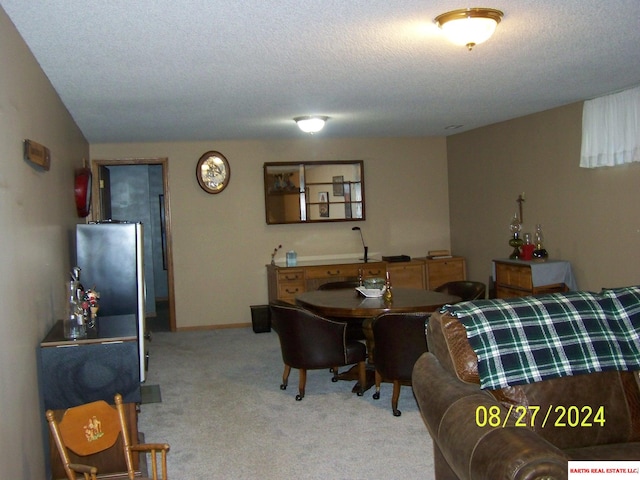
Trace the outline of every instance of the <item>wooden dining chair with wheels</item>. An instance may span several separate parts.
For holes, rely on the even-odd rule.
[[[365,336],[363,332],[363,318],[357,319],[353,318],[348,320],[342,319],[336,319],[339,321],[345,321],[347,324],[347,336],[349,340],[364,340]],[[354,289],[360,285],[360,282],[356,279],[350,279],[352,280],[337,281],[333,281],[322,284],[318,287],[318,290],[329,290],[350,289]]]
[[[347,289],[354,289],[360,285],[359,281],[356,279],[352,280],[338,281],[327,282],[322,284],[318,287],[318,290],[324,290]]]
[[[461,298],[461,301],[468,301],[485,298],[486,286],[484,283],[475,281],[451,281],[437,287],[435,291],[457,296]]]
[[[123,453],[127,471],[120,473],[109,473],[108,479],[116,479],[143,480],[135,470],[133,454],[149,455],[151,467],[151,476],[148,480],[167,480],[167,453],[170,447],[167,443],[132,444],[121,395],[115,394],[115,408],[102,400],[89,403],[67,409],[59,423],[53,410],[47,410],[46,415],[54,441],[57,447],[68,480],[77,480],[78,474],[86,480],[96,480],[99,473],[95,466],[72,462],[71,457],[80,458],[98,453],[110,448],[120,440],[123,446]],[[162,476],[158,476],[158,459]]]
[[[427,349],[425,330],[425,325],[431,313],[396,313],[388,312],[379,315],[373,319],[371,326],[374,339],[375,377],[375,392],[372,397],[377,400],[380,398],[380,385],[384,381],[393,383],[392,404],[393,416],[401,416],[401,411],[397,408],[402,385],[411,385],[411,377],[414,365],[417,360]]]
[[[333,381],[337,381],[338,369],[340,367],[357,364],[359,384],[358,396],[362,396],[366,382],[366,348],[363,343],[356,341],[348,341],[346,333],[347,323],[336,321],[315,314],[300,307],[288,304],[274,302],[270,304],[272,326],[279,338],[284,366],[283,378],[280,388],[284,391],[288,385],[288,378],[292,367],[299,370],[299,391],[295,398],[299,401],[305,396],[307,370],[331,368],[334,374]]]

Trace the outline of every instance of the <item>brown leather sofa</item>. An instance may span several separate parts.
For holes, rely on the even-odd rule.
[[[478,359],[467,338],[465,327],[451,313],[436,313],[431,316],[427,328],[428,352],[423,354],[415,364],[412,376],[413,389],[424,421],[433,440],[435,475],[436,480],[465,479],[473,480],[520,479],[566,479],[568,475],[568,460],[640,460],[640,380],[638,372],[608,371],[556,378],[493,390],[481,389],[478,371]]]

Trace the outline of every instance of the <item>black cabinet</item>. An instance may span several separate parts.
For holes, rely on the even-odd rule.
[[[139,360],[136,323],[134,314],[99,318],[98,330],[83,340],[70,341],[64,340],[61,320],[56,324],[42,342],[40,350],[41,360],[41,385],[45,409],[63,409],[97,400],[104,400],[112,404],[115,393],[121,393],[124,403],[137,403],[141,402],[139,368]]]
[[[139,364],[139,347],[135,314],[98,317],[98,329],[89,333],[86,339],[71,341],[64,339],[62,321],[58,321],[40,344],[40,383],[45,409],[52,409],[59,421],[67,408],[98,400],[113,404],[115,394],[120,393],[123,397],[131,437],[135,442],[138,437],[136,404],[141,403]],[[116,444],[107,451],[85,457],[79,457],[71,452],[72,461],[94,465],[98,468],[100,473],[112,473],[116,471],[127,471],[121,451],[121,439]],[[53,478],[62,478],[66,475],[54,442],[49,437],[49,450],[50,466]],[[138,459],[134,456],[134,468],[138,470]]]

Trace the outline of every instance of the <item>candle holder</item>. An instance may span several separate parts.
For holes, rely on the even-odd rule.
[[[524,233],[522,235],[524,243],[521,247],[522,256],[521,259],[527,261],[532,260],[533,256],[533,251],[535,250],[535,246],[532,242],[532,237],[530,233]]]
[[[389,273],[387,270],[386,274],[385,289],[383,293],[383,298],[386,304],[387,303],[391,303],[393,299],[393,295],[391,282]]]

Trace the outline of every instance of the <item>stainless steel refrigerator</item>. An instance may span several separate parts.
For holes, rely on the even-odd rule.
[[[98,317],[98,326],[116,316],[134,316],[137,327],[140,381],[144,382],[146,378],[145,317],[145,297],[143,227],[142,223],[110,222],[82,224],[76,226],[76,265],[81,268],[80,280],[85,289],[95,289],[100,295]]]

